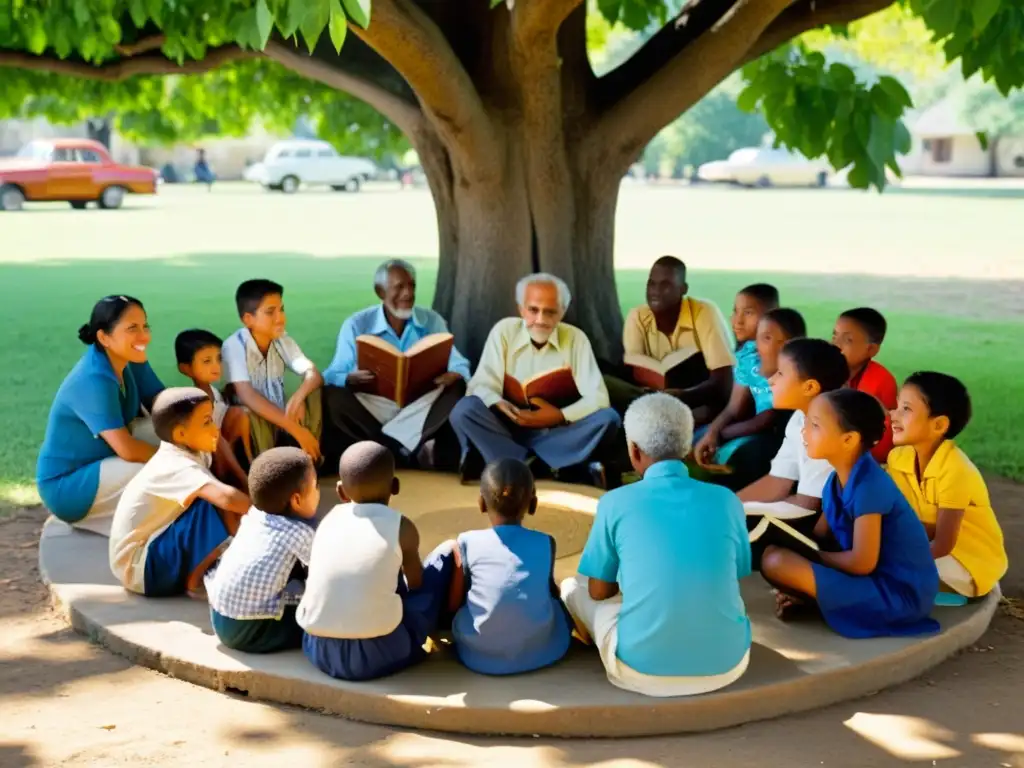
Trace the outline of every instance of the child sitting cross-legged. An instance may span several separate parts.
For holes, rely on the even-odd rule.
[[[207,574],[206,585],[214,631],[225,646],[239,651],[263,653],[301,647],[303,634],[296,620],[296,610],[301,594],[314,536],[310,521],[316,516],[320,495],[315,467],[308,455],[298,448],[280,447],[261,453],[252,464],[248,481],[253,506],[243,518],[238,531],[214,571]]]
[[[237,406],[229,407],[217,385],[222,373],[221,339],[211,332],[199,329],[189,329],[178,334],[174,344],[178,370],[192,381],[195,387],[207,393],[213,402],[214,420],[221,432],[221,436],[217,451],[213,454],[213,470],[219,478],[245,489],[247,485],[247,476],[235,455],[234,446],[239,443],[249,464],[252,460],[248,415],[244,408]]]
[[[221,554],[229,536],[237,530],[239,519],[250,507],[249,496],[219,480],[209,470],[209,455],[216,450],[220,434],[213,417],[213,404],[207,393],[192,387],[166,389],[155,398],[151,415],[156,434],[162,441],[156,453],[126,486],[112,520],[109,550],[110,568],[126,589],[150,597],[181,595],[201,596],[203,576]]]
[[[570,621],[554,581],[555,540],[547,534],[522,527],[524,516],[536,513],[537,501],[532,473],[526,464],[513,458],[490,463],[484,470],[481,482],[480,511],[488,516],[492,528],[466,532],[459,535],[454,547],[455,567],[450,590],[449,610],[454,613],[452,628],[456,651],[462,663],[475,672],[498,675],[526,672],[554,664],[568,652],[571,635]]]
[[[409,519],[387,505],[399,489],[392,452],[375,442],[363,441],[348,448],[340,458],[338,492],[341,501],[320,522],[314,538],[305,593],[297,611],[298,624],[305,630],[303,645],[305,656],[321,671],[334,678],[356,681],[389,676],[426,658],[425,642],[436,629],[448,597],[453,558],[435,551],[424,565],[419,558],[419,531]]]
[[[728,467],[729,473],[711,472],[707,480],[737,491],[769,472],[772,458],[782,444],[786,422],[791,412],[774,408],[769,378],[775,374],[779,352],[788,340],[806,336],[806,327],[803,317],[795,309],[775,308],[762,313],[755,324],[754,338],[743,345],[737,355],[738,361],[733,392],[726,409],[714,420],[695,445],[693,455],[700,467],[715,465]],[[734,314],[734,333],[749,332],[749,326],[738,325]],[[737,297],[737,311],[741,307]]]
[[[988,594],[1007,570],[1008,562],[1002,532],[992,506],[986,485],[979,471],[954,441],[971,419],[971,402],[967,389],[957,378],[937,372],[918,372],[909,377],[902,387],[892,418],[895,447],[888,457],[887,470],[924,524],[942,583],[949,590],[967,597],[978,597]]]
[[[882,437],[872,450],[872,455],[881,464],[885,463],[893,444],[889,412],[896,407],[897,383],[893,375],[874,359],[879,352],[887,331],[887,322],[882,314],[872,308],[862,307],[848,310],[840,315],[834,327],[832,340],[846,358],[849,368],[849,379],[846,386],[874,396],[885,408],[885,430]]]
[[[809,457],[802,436],[807,408],[819,394],[841,388],[848,377],[846,361],[836,347],[821,339],[799,338],[788,341],[778,354],[776,370],[771,379],[774,409],[793,411],[787,422],[781,446],[771,462],[769,473],[740,491],[737,495],[744,504],[749,531],[757,529],[764,516],[783,518],[802,533],[810,533],[820,513],[822,493],[832,468],[826,460]],[[772,534],[753,542],[752,553],[755,571],[764,547],[771,542]]]
[[[915,635],[938,631],[938,623],[929,617],[938,590],[939,578],[924,528],[894,482],[869,454],[872,447],[884,436],[885,414],[875,397],[855,390],[843,389],[816,397],[810,406],[803,432],[809,457],[828,461],[836,470],[828,479],[823,496],[823,513],[812,534],[823,545],[818,563],[783,547],[769,546],[762,555],[761,572],[777,589],[777,613],[784,619],[799,607],[817,606],[831,629],[849,638]]]

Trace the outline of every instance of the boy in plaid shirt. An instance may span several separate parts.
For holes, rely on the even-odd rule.
[[[249,475],[249,489],[253,505],[214,572],[207,576],[206,583],[213,629],[223,644],[232,649],[253,653],[265,653],[301,647],[303,633],[296,621],[296,607],[302,595],[302,584],[291,580],[298,565],[308,566],[315,531],[308,521],[315,517],[320,496],[315,468],[309,456],[298,448],[282,447],[269,450],[259,455],[252,464]]]

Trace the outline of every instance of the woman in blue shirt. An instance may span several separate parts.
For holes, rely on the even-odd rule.
[[[885,411],[873,396],[848,388],[817,396],[811,403],[803,431],[808,457],[827,460],[835,470],[826,482],[822,498],[823,512],[813,533],[816,539],[834,546],[823,546],[818,563],[783,547],[767,547],[762,558],[761,573],[779,589],[778,614],[783,619],[799,605],[816,604],[830,628],[848,638],[915,635],[938,631],[940,625],[929,616],[940,582],[924,527],[890,476],[875,461],[869,452],[885,433]]]
[[[146,413],[156,395],[165,388],[147,362],[147,347],[152,337],[144,308],[140,300],[119,294],[101,299],[94,307],[89,321],[79,329],[79,339],[89,348],[62,383],[54,398],[37,464],[37,483],[40,496],[50,512],[62,520],[105,533],[124,487],[156,451],[158,443]]]

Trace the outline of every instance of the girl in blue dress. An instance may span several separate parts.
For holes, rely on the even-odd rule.
[[[489,464],[482,474],[480,508],[490,519],[491,528],[460,533],[454,548],[455,566],[448,607],[455,613],[452,625],[453,638],[460,661],[474,672],[493,675],[515,674],[545,667],[559,661],[568,652],[571,636],[570,619],[561,601],[553,576],[555,541],[548,534],[522,527],[524,516],[535,514],[537,502],[531,470],[523,463],[512,458]]]
[[[925,529],[895,483],[870,455],[871,448],[881,439],[885,429],[885,412],[873,396],[849,388],[817,396],[809,408],[803,434],[809,457],[827,460],[835,470],[826,483],[822,499],[823,513],[814,529],[814,539],[823,544],[818,563],[783,547],[768,547],[763,555],[761,573],[778,588],[778,616],[785,619],[798,606],[817,605],[827,624],[836,632],[850,638],[917,635],[938,631],[939,624],[929,617],[940,584]]]

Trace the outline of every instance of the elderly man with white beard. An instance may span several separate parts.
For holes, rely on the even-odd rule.
[[[476,373],[470,381],[465,398],[457,404],[449,419],[462,447],[462,480],[469,481],[478,474],[472,466],[473,447],[487,463],[507,458],[529,461],[534,455],[564,480],[592,482],[600,486],[617,485],[618,474],[606,471],[600,460],[612,453],[622,420],[609,405],[609,396],[589,340],[581,330],[561,321],[572,299],[566,283],[553,275],[538,273],[521,278],[515,290],[520,317],[500,320],[489,333]],[[531,398],[529,408],[506,400],[505,376],[521,382],[560,368],[570,368],[580,399],[559,407],[541,398]]]
[[[401,465],[416,464],[423,468],[433,468],[438,459],[433,439],[442,437],[453,407],[464,396],[471,365],[453,345],[449,358],[447,371],[436,378],[434,389],[400,409],[393,401],[373,393],[375,374],[358,368],[356,338],[362,335],[377,336],[403,352],[428,335],[449,332],[444,319],[433,310],[415,306],[416,273],[413,266],[398,258],[382,263],[374,275],[374,289],[382,303],[357,312],[345,321],[339,333],[334,358],[323,374],[325,415],[322,448],[326,466],[335,468],[342,452],[348,445],[365,440],[375,441],[390,448]],[[450,440],[453,455],[455,450],[453,436]]]

